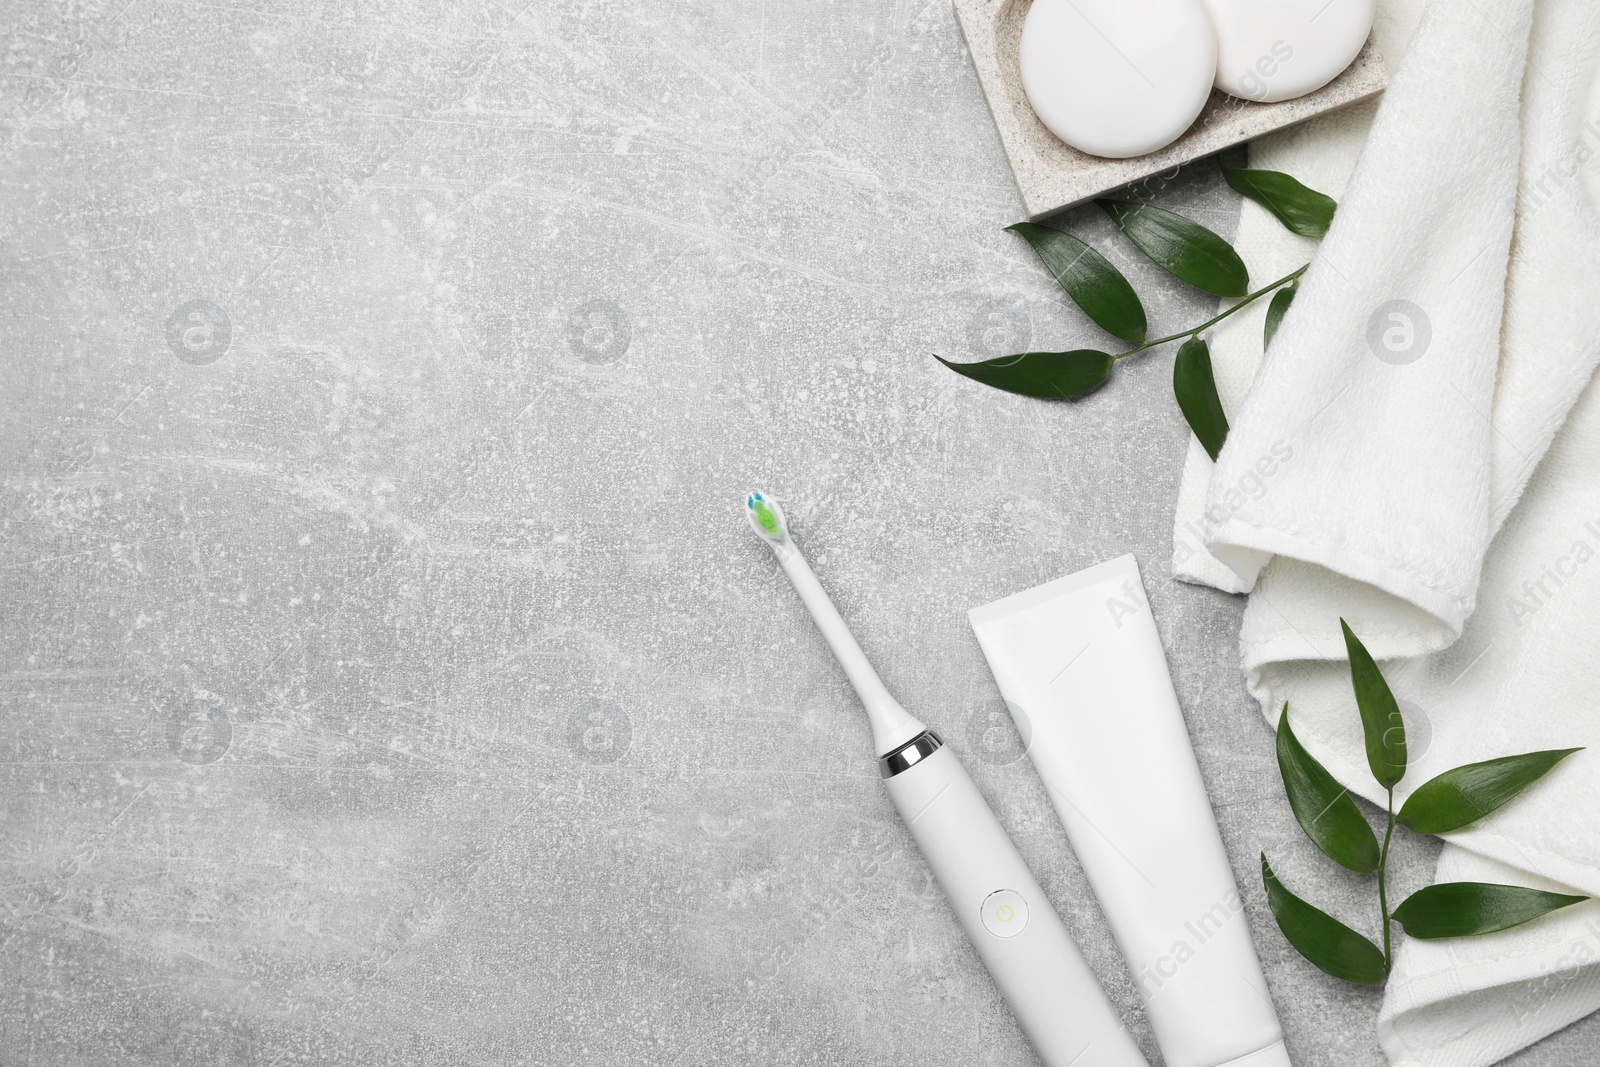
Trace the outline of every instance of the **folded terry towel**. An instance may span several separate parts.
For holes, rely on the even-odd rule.
[[[1213,340],[1213,357],[1234,428],[1214,470],[1194,445],[1179,506],[1174,565],[1178,576],[1252,594],[1241,634],[1244,669],[1270,723],[1288,700],[1305,743],[1351,791],[1382,800],[1366,768],[1337,619],[1343,616],[1381,660],[1407,715],[1413,759],[1399,796],[1448,767],[1524,750],[1589,745],[1508,808],[1449,838],[1435,878],[1567,886],[1600,897],[1600,617],[1600,390],[1587,386],[1600,353],[1600,164],[1600,128],[1593,89],[1600,46],[1600,7],[1591,0],[1430,0],[1361,148],[1361,112],[1252,146],[1252,165],[1284,170],[1340,198],[1340,211],[1321,248],[1276,233],[1265,214],[1246,204],[1239,245],[1258,277],[1277,277],[1315,253],[1293,307],[1257,373],[1262,308],[1229,319]],[[1488,1065],[1600,1006],[1600,904],[1588,903],[1489,938],[1403,944],[1380,1017],[1379,1037],[1394,1064]],[[1380,44],[1392,60],[1414,5],[1403,0],[1380,7]]]

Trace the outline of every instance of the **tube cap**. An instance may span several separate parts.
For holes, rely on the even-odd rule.
[[[1269,1046],[1218,1065],[1216,1067],[1293,1067],[1284,1044],[1281,1040]]]

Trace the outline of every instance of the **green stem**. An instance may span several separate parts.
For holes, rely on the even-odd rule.
[[[1263,296],[1276,290],[1300,277],[1309,268],[1307,264],[1262,288],[1247,294],[1237,303],[1209,320],[1189,330],[1159,338],[1146,341],[1136,347],[1113,356],[1117,360],[1140,353],[1148,349],[1173,341],[1196,336],[1202,331],[1224,320]]]
[[[1389,973],[1392,961],[1391,920],[1387,907],[1386,884],[1386,870],[1390,844],[1396,822],[1393,801],[1393,792],[1391,787],[1388,791],[1387,826],[1381,850],[1378,874],[1378,888],[1380,908],[1380,915],[1383,931],[1383,953],[1385,974]]]

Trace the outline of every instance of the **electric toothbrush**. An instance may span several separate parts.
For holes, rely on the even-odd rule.
[[[879,767],[891,798],[950,903],[962,927],[1046,1067],[1148,1067],[1065,928],[1023,860],[953,752],[896,701],[883,684],[789,534],[778,504],[758,491],[746,499],[746,514],[754,529],[768,543],[865,707],[874,735]]]

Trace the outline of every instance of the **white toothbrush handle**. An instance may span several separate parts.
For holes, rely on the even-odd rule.
[[[1089,967],[1024,862],[954,753],[927,734],[912,743],[930,751],[905,750],[883,760],[889,793],[978,954],[1046,1067],[1149,1067],[1117,1017]]]

